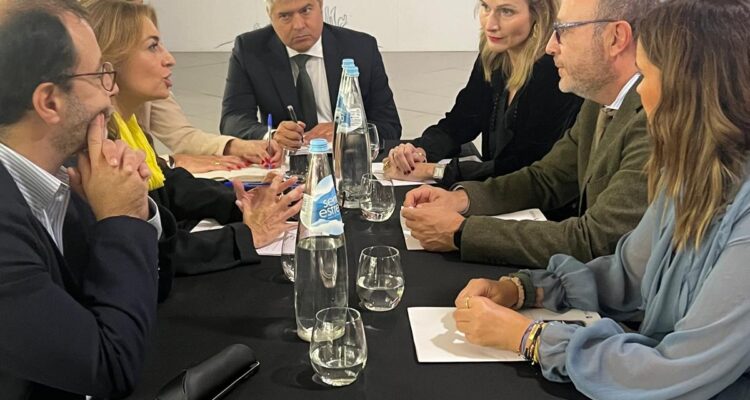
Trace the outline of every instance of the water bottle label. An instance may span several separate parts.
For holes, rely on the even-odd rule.
[[[343,234],[344,228],[336,195],[333,177],[330,175],[319,181],[313,191],[312,195],[304,195],[301,213],[301,221],[311,233],[331,235],[339,235]]]
[[[353,108],[348,110],[347,110],[350,118],[348,126],[344,127],[346,132],[352,132],[362,127],[363,127],[363,114],[361,108]]]
[[[337,99],[335,114],[334,116],[337,117],[335,122],[340,122],[341,118],[341,114],[342,116],[344,111],[345,113],[345,106],[343,100],[343,96],[339,95]]]

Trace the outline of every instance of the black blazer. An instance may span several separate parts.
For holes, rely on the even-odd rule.
[[[0,299],[0,398],[9,399],[83,399],[85,395],[107,398],[120,396],[130,392],[139,377],[151,331],[156,319],[157,277],[157,243],[156,230],[146,222],[128,217],[116,217],[97,222],[89,206],[76,194],[72,193],[63,228],[64,255],[60,253],[51,237],[35,217],[4,165],[0,164]]]
[[[438,124],[428,127],[420,138],[414,139],[413,144],[424,148],[429,162],[457,156],[461,145],[471,141],[482,133],[482,162],[460,162],[455,157],[447,167],[441,185],[448,186],[459,181],[480,180],[513,172],[538,160],[548,153],[552,146],[574,122],[583,100],[577,96],[560,92],[558,85],[559,76],[551,56],[545,55],[534,64],[531,78],[518,92],[511,103],[507,105],[508,92],[502,71],[495,71],[491,83],[485,81],[481,61],[478,57],[466,87],[459,92],[454,106]]]
[[[224,134],[250,139],[260,139],[266,133],[266,116],[271,113],[275,125],[284,120],[290,120],[286,105],[293,105],[296,110],[300,109],[291,66],[286,49],[270,25],[238,36],[229,63],[227,80],[224,93],[220,131]],[[332,112],[334,112],[340,83],[341,63],[344,58],[353,58],[360,71],[359,81],[368,121],[377,125],[381,139],[401,139],[401,125],[376,39],[364,33],[325,24],[322,33],[324,60]],[[263,122],[259,122],[257,115],[258,109]]]
[[[163,231],[159,249],[159,260],[161,269],[174,270],[177,275],[189,275],[221,270],[243,265],[259,263],[260,259],[254,247],[251,230],[242,222],[242,213],[235,204],[235,195],[233,190],[216,181],[196,178],[182,168],[171,169],[162,167],[166,179],[164,187],[149,192],[150,197],[159,205]],[[225,226],[220,229],[193,233],[189,232],[199,221],[208,218],[215,219]]]

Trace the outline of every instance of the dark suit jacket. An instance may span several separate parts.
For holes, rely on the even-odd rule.
[[[547,154],[554,144],[573,123],[583,100],[575,95],[563,93],[558,88],[559,76],[551,56],[545,55],[534,64],[531,79],[518,91],[510,105],[507,104],[508,92],[503,71],[495,71],[490,82],[485,81],[481,60],[477,58],[466,87],[459,92],[452,110],[435,125],[428,127],[420,138],[413,141],[414,145],[424,147],[429,162],[436,162],[442,159],[459,156],[462,144],[470,142],[482,133],[482,162],[459,162],[455,157],[447,167],[440,185],[449,186],[461,180],[480,180],[513,172],[532,163]]]
[[[160,265],[162,269],[169,268],[179,275],[189,275],[221,270],[247,264],[259,263],[260,259],[254,247],[251,230],[242,222],[242,213],[235,205],[235,195],[233,190],[216,181],[196,178],[182,168],[171,169],[162,167],[166,179],[164,187],[152,191],[148,194],[160,207],[163,231],[160,241]],[[207,218],[211,218],[226,226],[220,229],[193,233],[189,232],[199,221]]]
[[[59,250],[43,226],[34,216],[4,165],[0,163],[0,297],[0,397],[4,399],[82,399],[84,394],[99,397],[116,397],[130,392],[139,377],[149,335],[156,318],[157,276],[157,243],[156,230],[146,222],[127,217],[114,217],[97,222],[88,205],[73,192],[64,223],[64,256]]]
[[[464,182],[470,201],[469,215],[495,215],[535,207],[547,210],[559,208],[575,199],[579,199],[578,216],[560,222],[518,221],[503,221],[488,217],[468,217],[461,239],[461,255],[464,260],[488,263],[523,265],[533,267],[546,267],[549,258],[556,253],[569,254],[584,262],[600,256],[612,254],[620,237],[636,227],[647,207],[647,179],[643,169],[652,148],[646,129],[646,119],[635,84],[626,96],[620,108],[608,126],[596,151],[592,152],[591,148],[600,105],[586,100],[574,125],[543,159],[517,172],[480,182]]]
[[[300,110],[290,62],[286,49],[270,25],[238,36],[229,63],[227,80],[224,93],[220,131],[225,134],[247,139],[260,139],[266,132],[265,122],[268,114],[272,114],[274,124],[290,119],[286,105],[293,105],[296,110]],[[377,126],[381,139],[401,139],[401,125],[376,39],[366,34],[325,24],[322,33],[324,60],[332,113],[335,109],[341,74],[341,63],[344,58],[353,58],[361,73],[359,78],[367,119]],[[257,115],[259,109],[263,123],[259,122]]]

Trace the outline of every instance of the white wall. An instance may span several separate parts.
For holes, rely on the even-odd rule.
[[[370,33],[377,38],[382,51],[475,51],[477,47],[478,21],[475,15],[476,0],[324,0],[324,17],[328,23]],[[171,51],[231,51],[235,37],[241,33],[267,25],[268,19],[263,0],[152,0],[147,1],[157,9],[163,39]]]

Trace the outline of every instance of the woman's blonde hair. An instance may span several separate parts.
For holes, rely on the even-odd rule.
[[[715,217],[722,212],[742,179],[750,143],[750,23],[750,3],[746,0],[678,0],[662,4],[638,23],[639,42],[651,63],[661,70],[661,98],[649,119],[649,130],[653,144],[653,152],[647,164],[649,196],[652,200],[661,192],[674,201],[676,222],[673,244],[679,250],[691,244],[697,248]]]
[[[116,70],[121,68],[132,52],[141,42],[144,29],[144,22],[148,19],[156,26],[158,26],[156,14],[151,6],[123,0],[82,0],[82,5],[88,10],[90,22],[102,52],[102,60],[111,62]],[[111,119],[108,126],[109,131],[117,135],[118,127]]]
[[[552,33],[552,29],[559,6],[559,0],[526,0],[528,4],[532,26],[530,34],[523,46],[521,55],[518,59],[518,65],[512,66],[508,52],[496,53],[489,48],[487,39],[484,32],[484,26],[480,30],[480,59],[483,67],[485,80],[490,83],[493,73],[497,70],[501,70],[506,79],[506,88],[511,91],[518,91],[531,78],[533,67],[536,61],[544,55],[546,45]]]

